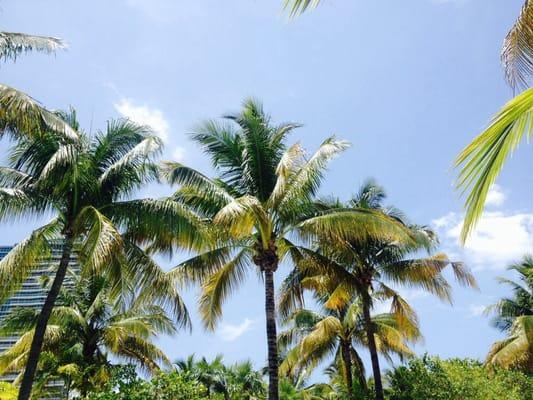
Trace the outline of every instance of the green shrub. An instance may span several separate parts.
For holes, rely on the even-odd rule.
[[[533,378],[520,372],[504,370],[488,370],[478,361],[467,359],[456,359],[442,360],[436,357],[424,357],[410,361],[407,366],[399,367],[387,374],[389,383],[388,400],[531,400],[533,392]]]
[[[97,393],[93,393],[86,397],[87,400],[200,400],[209,398],[205,387],[193,379],[186,373],[179,373],[175,372],[165,373],[161,373],[148,382],[137,377],[134,368],[130,367],[126,367],[118,369],[110,384],[102,391]]]

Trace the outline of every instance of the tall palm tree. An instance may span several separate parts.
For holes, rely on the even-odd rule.
[[[67,136],[75,137],[76,133],[65,121],[43,107],[35,100],[26,94],[4,84],[0,84],[0,139],[3,135],[8,134],[16,137],[29,134],[35,135],[51,130],[60,132]],[[33,51],[52,53],[60,49],[66,48],[65,43],[58,38],[0,31],[0,60],[10,60],[15,61],[21,54]]]
[[[333,355],[336,369],[341,372],[349,398],[354,398],[355,394],[353,376],[357,377],[360,390],[366,392],[366,381],[364,365],[355,346],[369,347],[362,315],[362,305],[358,298],[349,292],[345,286],[331,287],[323,275],[306,277],[301,286],[312,288],[321,307],[320,313],[304,309],[296,310],[285,322],[291,326],[280,334],[280,344],[284,347],[290,347],[280,368],[282,374],[290,375],[304,372],[309,375],[318,364]],[[400,325],[394,314],[384,313],[372,316],[372,322],[377,351],[387,358],[394,354],[404,357],[413,355],[407,342],[414,342],[421,338],[416,319]]]
[[[46,331],[42,349],[55,357],[57,361],[56,371],[40,371],[45,377],[42,384],[51,379],[55,379],[67,370],[71,371],[71,379],[70,388],[78,390],[82,396],[107,382],[101,382],[101,378],[109,377],[110,356],[137,364],[149,373],[158,372],[160,363],[169,366],[170,362],[161,350],[151,340],[158,334],[171,334],[176,331],[173,322],[161,306],[153,304],[143,304],[137,300],[127,299],[123,296],[112,296],[105,278],[101,276],[91,276],[87,278],[75,277],[74,287],[63,287],[59,297],[60,305],[53,308]],[[27,308],[18,308],[5,318],[0,328],[3,334],[21,334],[20,339],[9,349],[0,355],[0,373],[17,372],[23,369],[27,361],[34,330],[39,314],[38,310]]]
[[[278,400],[278,359],[274,275],[283,259],[298,259],[300,251],[292,241],[299,235],[311,236],[319,230],[327,230],[332,236],[341,237],[348,234],[364,236],[388,229],[391,235],[406,237],[406,231],[389,219],[376,213],[345,212],[316,214],[312,200],[320,185],[328,162],[349,146],[346,142],[331,138],[326,139],[312,156],[307,157],[299,142],[287,148],[285,140],[291,131],[300,125],[293,123],[274,125],[257,100],[246,100],[242,112],[225,117],[227,123],[221,124],[216,121],[207,121],[191,136],[211,158],[218,177],[211,179],[197,171],[177,163],[167,163],[166,174],[169,181],[182,186],[175,196],[177,202],[188,207],[218,230],[210,247],[203,253],[179,265],[172,273],[179,279],[202,284],[203,291],[200,301],[200,311],[206,327],[213,330],[221,315],[223,302],[244,280],[253,263],[265,282],[265,310],[268,351],[269,400]],[[340,230],[338,221],[346,221]]]
[[[160,237],[167,238],[172,231],[174,241],[195,236],[197,224],[189,223],[188,216],[170,200],[128,199],[134,191],[156,178],[157,169],[153,162],[161,147],[161,141],[146,128],[125,120],[109,122],[105,130],[90,138],[81,131],[75,119],[75,113],[62,116],[78,132],[74,139],[49,131],[39,137],[23,136],[9,152],[9,166],[0,168],[0,221],[25,219],[43,215],[53,216],[49,223],[33,231],[29,237],[18,244],[0,262],[0,301],[15,292],[38,262],[50,258],[52,242],[61,239],[62,254],[52,283],[37,321],[19,394],[20,400],[29,398],[48,321],[73,256],[77,257],[83,273],[105,274],[109,277],[112,292],[121,292],[134,282],[142,296],[172,307],[173,314],[179,324],[188,324],[188,317],[183,303],[173,284],[160,268],[138,245]],[[142,291],[147,286],[150,290]]]
[[[505,278],[500,278],[500,282],[509,285],[513,292],[513,297],[504,298],[488,308],[487,313],[496,313],[492,321],[495,327],[508,334],[507,338],[494,344],[487,357],[487,364],[508,368],[518,368],[529,373],[533,372],[533,257],[525,256],[521,262],[511,265],[508,269],[517,273],[519,278],[519,283]]]
[[[324,202],[324,207],[339,210],[343,209],[379,212],[395,219],[411,232],[413,240],[408,242],[402,242],[384,237],[373,236],[365,239],[337,240],[333,241],[326,235],[318,238],[317,251],[305,253],[304,261],[299,264],[305,264],[298,272],[288,277],[284,285],[285,299],[280,305],[285,314],[295,305],[293,298],[302,297],[302,282],[310,276],[318,276],[326,274],[329,282],[335,282],[343,290],[334,295],[332,302],[342,298],[344,291],[357,294],[361,303],[362,318],[370,353],[375,384],[376,398],[380,400],[384,398],[376,339],[376,326],[373,322],[371,314],[375,299],[390,301],[392,314],[400,327],[407,327],[416,321],[416,314],[406,301],[389,283],[422,289],[449,301],[451,288],[442,274],[444,268],[450,264],[459,283],[475,287],[475,279],[461,263],[451,262],[445,254],[438,254],[424,258],[409,258],[421,251],[431,251],[437,243],[435,234],[426,228],[407,224],[400,212],[392,208],[387,208],[382,205],[385,194],[382,188],[370,181],[361,188],[358,194],[345,205],[337,200]]]

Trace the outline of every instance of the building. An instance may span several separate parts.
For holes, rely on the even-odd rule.
[[[43,286],[43,282],[45,278],[53,278],[61,257],[62,246],[60,240],[52,244],[52,259],[44,260],[32,271],[30,275],[22,285],[20,289],[2,304],[0,304],[0,322],[16,308],[21,307],[29,307],[40,310],[42,307],[46,298],[47,291]],[[0,336],[0,353],[11,347],[19,339],[15,336],[4,337]],[[64,387],[63,382],[59,381],[53,381],[48,385],[52,391],[59,391]],[[14,246],[0,246],[0,260],[4,258]],[[1,381],[13,382],[17,375],[14,373],[0,376]],[[70,260],[70,265],[76,267],[77,262],[74,255]],[[72,282],[67,276],[64,283],[67,285]]]

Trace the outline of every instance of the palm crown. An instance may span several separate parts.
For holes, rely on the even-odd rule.
[[[67,271],[71,255],[75,253],[83,274],[103,274],[108,277],[113,293],[129,290],[134,283],[142,296],[170,309],[177,322],[182,325],[188,324],[188,315],[181,299],[172,282],[138,244],[148,243],[160,237],[167,241],[171,231],[174,242],[186,236],[191,238],[197,233],[195,229],[183,230],[185,236],[179,236],[185,223],[191,225],[186,214],[171,200],[128,199],[140,186],[157,178],[157,168],[152,159],[160,152],[161,141],[146,128],[125,120],[110,122],[104,131],[91,138],[80,130],[74,113],[60,115],[76,132],[74,139],[52,131],[37,137],[30,136],[21,137],[9,154],[9,166],[0,168],[0,220],[17,219],[43,215],[53,215],[52,221],[32,232],[30,237],[18,244],[0,263],[1,298],[5,298],[18,288],[38,261],[51,255],[51,240],[62,239],[62,256],[37,324],[26,372],[33,376],[45,327]],[[28,381],[23,379],[21,393],[28,390]]]

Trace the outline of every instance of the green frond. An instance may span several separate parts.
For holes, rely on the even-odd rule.
[[[478,136],[460,153],[455,162],[455,166],[461,168],[457,182],[457,187],[467,194],[465,203],[466,213],[460,240],[464,243],[481,217],[489,190],[496,180],[501,171],[506,160],[518,146],[525,135],[530,140],[533,127],[533,89],[528,89],[509,101],[498,113],[493,119],[487,129]]]
[[[26,239],[18,243],[0,262],[0,304],[2,302],[17,290],[18,290],[29,274],[34,268],[38,267],[40,261],[46,260],[51,255],[51,249],[49,241],[58,237],[59,224],[55,220],[50,223],[36,230]]]
[[[49,111],[28,95],[6,85],[0,84],[0,137],[4,134],[10,134],[16,137],[31,136],[38,136],[49,130],[63,134],[66,138],[75,139],[78,137],[78,133],[64,121],[54,113]]]
[[[495,343],[489,352],[486,363],[490,365],[508,369],[511,368],[519,368],[525,371],[533,372],[533,316],[522,316],[517,318],[513,323],[509,337],[501,341]]]
[[[162,350],[152,343],[135,336],[131,336],[126,338],[122,346],[114,351],[115,355],[121,358],[138,363],[147,373],[154,374],[160,370],[159,364],[169,367],[171,363]]]
[[[79,214],[75,222],[74,229],[77,233],[86,232],[86,236],[79,250],[79,259],[83,266],[84,273],[99,273],[116,257],[123,245],[123,241],[122,237],[112,222],[96,208],[92,206],[86,206]]]
[[[379,295],[381,298],[391,300],[391,309],[390,313],[394,316],[398,324],[399,328],[408,331],[414,327],[418,327],[418,317],[415,311],[403,297],[397,292],[388,286],[381,283],[379,286]]]
[[[319,237],[323,240],[334,242],[364,242],[372,239],[402,243],[413,243],[414,239],[412,232],[406,226],[394,219],[378,211],[362,209],[344,209],[342,210],[333,210],[305,220],[298,225],[303,235],[309,237]]]
[[[313,364],[319,362],[325,355],[333,353],[337,345],[338,336],[342,329],[342,324],[338,319],[332,316],[328,316],[317,323],[309,334],[305,336],[300,345],[301,346],[300,350],[302,359],[306,360],[306,363],[310,363]]]
[[[282,198],[279,202],[279,207],[280,212],[285,212],[294,208],[296,203],[300,203],[304,199],[311,199],[316,193],[321,183],[328,164],[331,160],[349,147],[351,145],[346,141],[338,140],[334,137],[330,137],[324,141],[316,152],[305,162],[301,165],[297,165],[298,168],[290,174],[283,194],[281,194]]]
[[[247,249],[243,249],[230,261],[207,279],[202,285],[202,294],[199,303],[200,314],[206,328],[210,330],[215,329],[216,324],[222,313],[222,304],[231,293],[243,282],[246,277],[250,261],[250,256]]]
[[[526,87],[533,72],[533,31],[531,27],[533,23],[533,5],[530,1],[526,1],[517,20],[507,35],[504,41],[502,51],[501,58],[507,81],[513,89],[520,87]]]

